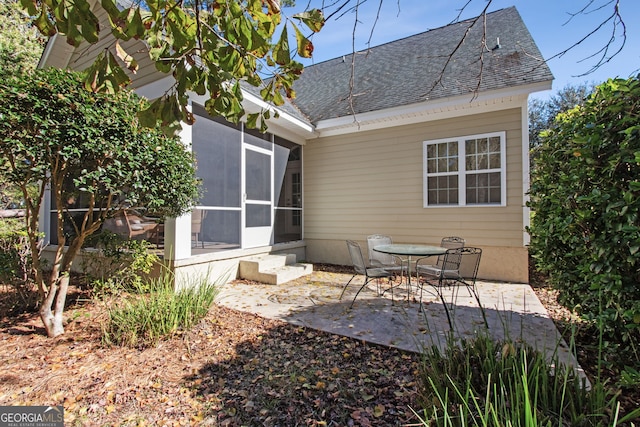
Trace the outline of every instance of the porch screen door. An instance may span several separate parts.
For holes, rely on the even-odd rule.
[[[243,199],[244,203],[243,216],[242,247],[246,248],[270,245],[272,241],[273,219],[273,196],[272,192],[273,166],[273,144],[268,134],[262,135],[247,131],[244,135],[244,186]]]

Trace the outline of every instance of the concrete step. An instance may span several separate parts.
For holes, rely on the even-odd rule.
[[[313,269],[312,264],[297,263],[295,254],[277,254],[254,257],[240,261],[238,275],[242,279],[256,281],[261,283],[278,285],[312,273]]]

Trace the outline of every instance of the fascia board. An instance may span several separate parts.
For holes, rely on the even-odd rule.
[[[70,60],[75,49],[73,46],[67,43],[64,36],[60,35],[60,33],[56,33],[48,40],[38,63],[38,68],[44,68],[52,66],[63,69],[67,69]]]
[[[484,92],[476,95],[471,94],[441,99],[393,108],[320,121],[316,124],[315,131],[320,136],[331,136],[390,127],[443,119],[473,114],[480,112],[495,111],[520,106],[523,98],[526,99],[530,93],[552,89],[550,81],[535,84]]]
[[[245,110],[249,113],[255,113],[264,110],[269,110],[272,114],[277,112],[279,114],[279,118],[273,118],[269,120],[276,122],[283,120],[279,124],[289,127],[300,129],[301,133],[312,135],[314,131],[314,126],[297,118],[292,115],[269,104],[260,98],[242,89]]]

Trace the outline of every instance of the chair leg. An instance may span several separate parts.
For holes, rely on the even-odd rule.
[[[485,326],[487,328],[489,327],[485,311],[480,301],[478,292],[476,287],[475,284],[471,286],[465,283],[465,284],[467,288],[474,296],[477,302],[482,315]]]
[[[465,286],[470,295],[473,295],[477,303],[482,315],[484,324],[488,329],[488,322],[485,311],[480,301],[478,292],[475,285],[471,285],[463,280],[457,280],[460,284]],[[444,299],[443,295],[440,289],[438,289],[438,294],[444,306],[448,321],[452,330],[453,328],[453,323],[448,305]],[[452,287],[452,295],[451,306],[455,310],[454,305],[457,299],[459,287],[456,283]]]
[[[428,285],[433,286],[428,280],[429,279],[424,279],[423,283],[420,282],[420,277],[418,274],[416,277],[416,281],[417,285],[420,289],[419,304],[419,311],[421,311],[424,309],[423,304],[423,297],[424,287]],[[436,294],[437,292],[437,287],[436,289]]]
[[[438,287],[432,284],[428,279],[424,279],[423,283],[420,282],[420,278],[421,277],[417,276],[416,281],[417,281],[417,285],[415,286],[418,286],[420,290],[419,303],[419,309],[417,310],[421,311],[424,309],[423,302],[423,294],[425,286],[430,286],[434,287],[435,290],[437,295],[439,295],[438,288]]]
[[[377,278],[376,280],[377,288],[377,296],[380,297],[384,296],[384,295],[389,289],[391,291],[392,301],[392,306],[394,303],[394,288],[392,276],[389,276],[387,282],[388,280],[388,289],[382,290],[381,286],[380,285],[381,278]]]
[[[364,283],[357,292],[354,297],[349,307],[350,310],[353,306],[357,297],[359,294],[367,285],[372,279],[370,278],[366,278]]]
[[[343,296],[346,289],[353,279],[354,278],[355,278],[357,274],[354,274],[344,286],[340,295],[339,300],[341,300]]]
[[[437,292],[444,307],[448,322],[451,330],[455,329],[454,328],[451,316],[446,302],[443,296],[441,289],[437,289]]]
[[[489,327],[488,322],[485,311],[480,301],[478,292],[475,284],[471,284],[462,279],[457,279],[457,281],[460,285],[464,285],[468,292],[470,296],[473,295],[477,303],[482,315],[484,324],[487,329]],[[457,284],[454,284],[453,289],[453,295],[452,293],[453,298],[451,303],[453,307],[453,305],[457,300],[459,288],[461,286],[457,286]]]
[[[454,327],[450,312],[446,300],[445,302],[444,296],[442,290],[442,286],[433,284],[426,281],[425,285],[428,284],[433,287],[443,306],[445,311],[450,328],[452,331]],[[420,286],[420,299],[419,310],[423,310],[423,306],[422,302],[424,285]]]

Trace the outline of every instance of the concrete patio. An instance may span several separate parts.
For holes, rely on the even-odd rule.
[[[352,309],[348,309],[353,297],[363,282],[364,276],[355,277],[341,301],[339,297],[343,287],[352,275],[315,270],[311,275],[280,285],[266,285],[255,282],[235,281],[223,286],[217,300],[218,304],[242,311],[255,313],[261,316],[387,346],[418,352],[433,345],[444,347],[450,329],[443,306],[436,296],[425,291],[423,295],[424,310],[420,310],[419,295],[415,288],[407,301],[406,285],[402,284],[394,292],[395,302],[391,298],[391,292],[387,292],[381,297],[377,295],[375,281],[369,284],[359,295]],[[525,341],[533,347],[550,355],[557,354],[559,362],[580,369],[567,344],[561,337],[548,313],[529,285],[513,283],[478,282],[478,292],[488,320],[488,333],[496,339],[502,339],[506,336],[515,341]],[[481,312],[473,296],[461,288],[452,312],[455,324],[455,336],[461,338],[470,337],[477,333],[486,332]]]

